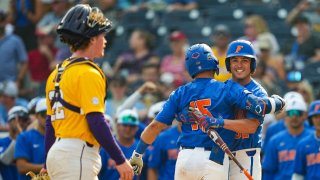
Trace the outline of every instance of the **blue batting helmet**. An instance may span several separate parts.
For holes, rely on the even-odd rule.
[[[231,42],[229,46],[227,51],[227,55],[225,60],[226,68],[229,72],[231,72],[230,63],[230,58],[233,57],[238,56],[242,56],[247,57],[251,59],[251,63],[250,68],[252,74],[255,71],[256,67],[256,55],[252,45],[251,42],[244,40],[237,40],[232,42]]]
[[[319,115],[320,113],[320,100],[315,100],[317,101],[313,101],[310,105],[309,111],[308,114],[309,123],[312,125],[313,125],[313,123],[311,119],[312,116]]]
[[[218,75],[219,69],[219,63],[217,59],[214,55],[211,49],[208,45],[204,44],[196,44],[194,45],[193,45],[187,50],[186,55],[186,65],[188,72],[192,78],[193,77],[200,72],[211,70],[215,70]]]

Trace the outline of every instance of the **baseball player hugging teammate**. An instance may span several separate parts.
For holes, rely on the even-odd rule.
[[[233,111],[235,107],[255,113],[258,116],[262,116],[266,113],[282,110],[284,102],[279,96],[258,98],[238,84],[232,81],[222,83],[217,81],[212,78],[214,73],[218,73],[218,62],[209,46],[205,44],[195,44],[188,49],[186,53],[186,65],[189,73],[193,80],[192,82],[180,87],[170,95],[163,108],[151,123],[147,127],[142,134],[136,149],[132,155],[130,162],[133,167],[136,174],[140,174],[143,166],[142,155],[148,146],[153,142],[160,132],[172,123],[175,118],[182,123],[180,136],[178,142],[180,149],[176,165],[175,175],[175,179],[228,179],[228,170],[229,166],[228,159],[218,145],[214,144],[207,134],[203,133],[194,119],[190,117],[188,109],[191,106],[196,107],[205,115],[209,115],[205,117],[206,121],[201,125],[201,129],[205,131],[214,126],[221,136],[227,143],[228,146],[232,145],[235,133],[230,133],[230,131],[219,127],[228,126],[233,123],[234,115]],[[247,122],[247,119],[236,120]],[[210,156],[212,148],[214,153]],[[234,52],[239,52],[238,47]]]

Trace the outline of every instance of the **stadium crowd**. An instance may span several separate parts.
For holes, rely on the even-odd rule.
[[[124,154],[129,159],[143,130],[161,109],[165,99],[178,87],[192,80],[185,68],[185,51],[191,45],[197,43],[208,43],[219,61],[220,74],[214,78],[223,82],[231,77],[225,66],[226,51],[229,43],[237,38],[251,41],[257,53],[258,61],[256,70],[253,76],[267,91],[269,95],[278,94],[285,97],[286,101],[295,100],[298,105],[288,103],[284,113],[275,115],[267,115],[264,120],[262,136],[263,143],[262,154],[269,161],[262,159],[263,179],[290,179],[294,172],[305,173],[306,169],[296,172],[294,162],[298,157],[296,151],[304,151],[298,148],[299,135],[306,129],[312,133],[319,128],[320,102],[315,101],[320,98],[320,2],[307,0],[154,0],[1,0],[0,6],[0,129],[2,138],[0,140],[0,180],[29,179],[24,175],[29,171],[39,172],[44,164],[44,122],[46,114],[46,106],[44,102],[46,80],[57,64],[69,57],[71,53],[68,47],[60,42],[55,30],[62,18],[69,8],[78,3],[86,3],[100,8],[113,23],[111,32],[107,36],[106,56],[96,61],[106,74],[108,83],[108,97],[105,104],[105,115]],[[134,179],[173,179],[175,163],[179,150],[176,143],[181,130],[177,122],[162,133],[144,156],[145,165],[141,176]],[[101,149],[102,167],[99,179],[119,179],[114,162],[105,151]],[[268,146],[271,144],[280,146],[286,136],[292,137],[290,147]],[[307,164],[320,164],[319,158]],[[320,142],[317,138],[318,146]]]

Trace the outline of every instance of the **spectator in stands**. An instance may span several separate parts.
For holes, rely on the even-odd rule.
[[[20,180],[27,179],[31,179],[25,175],[27,172],[31,171],[39,173],[44,164],[45,159],[44,146],[44,139],[45,127],[46,111],[47,109],[46,104],[46,100],[47,99],[43,98],[37,102],[36,109],[36,115],[38,122],[38,126],[34,129],[29,130],[24,132],[20,134],[17,138],[14,155],[19,174],[20,172],[19,178]]]
[[[127,77],[128,83],[130,84],[136,81],[140,78],[140,73],[142,70],[143,64],[145,64],[148,62],[155,63],[159,63],[159,58],[152,53],[153,43],[153,36],[148,32],[144,30],[134,30],[131,35],[129,41],[130,46],[130,50],[120,55],[115,64],[113,68],[114,75],[115,74],[119,73]]]
[[[107,114],[114,119],[116,115],[117,111],[117,110],[123,103],[127,98],[127,96],[126,95],[128,86],[127,81],[125,78],[120,75],[116,75],[110,79],[110,81],[108,84],[111,94],[111,95],[107,100],[105,105],[106,113]],[[139,110],[144,108],[144,105],[140,102],[134,103],[134,106],[130,108],[136,107]]]
[[[147,63],[143,65],[141,74],[141,78],[134,83],[129,86],[129,93],[133,92],[136,89],[141,86],[146,82],[151,82],[155,84],[156,86],[160,86],[160,65],[158,64],[151,63]],[[154,91],[156,92],[148,93],[144,94],[144,95],[142,98],[142,102],[144,103],[145,107],[145,108],[149,108],[150,106],[156,102],[160,101],[162,99],[160,91]]]
[[[180,10],[189,11],[195,9],[198,7],[197,1],[195,0],[165,0],[165,1],[168,5],[167,10],[170,11],[182,11]]]
[[[218,24],[214,29],[212,38],[214,46],[212,47],[212,51],[219,61],[219,75],[214,75],[216,80],[223,82],[227,80],[231,77],[231,73],[227,71],[225,63],[226,53],[227,55],[227,49],[229,44],[231,40],[231,34],[229,29],[226,25],[222,24]]]
[[[28,124],[29,124],[30,120],[28,116],[28,112],[26,108],[20,106],[16,106],[9,110],[8,116],[9,132],[9,136],[0,139],[0,161],[1,163],[0,168],[0,172],[2,176],[3,179],[10,180],[18,179],[18,172],[16,167],[13,163],[13,161],[14,157],[13,157],[16,138],[21,132],[26,130]]]
[[[301,0],[299,4],[293,9],[290,11],[286,19],[287,23],[292,24],[297,17],[302,15],[306,17],[307,17],[311,24],[312,28],[313,31],[318,35],[320,35],[320,2],[316,1],[317,0],[312,1],[308,0]]]
[[[118,113],[126,109],[132,109],[134,108],[138,110],[139,118],[139,119],[143,121],[146,117],[148,113],[148,108],[147,110],[143,104],[142,105],[138,105],[142,103],[141,100],[146,94],[150,94],[151,93],[156,92],[157,88],[158,88],[156,84],[152,82],[148,81],[136,89],[133,93],[129,93],[132,94],[118,107],[117,112]],[[140,126],[139,127],[139,131],[141,135],[140,129],[141,130]],[[145,122],[146,124],[149,122]],[[139,136],[138,136],[139,138],[141,137]]]
[[[257,15],[251,15],[247,17],[246,17],[244,25],[244,32],[245,36],[241,37],[240,38],[240,39],[244,39],[249,41],[252,42],[255,49],[258,55],[260,52],[257,44],[257,40],[259,37],[263,37],[268,40],[271,44],[271,54],[275,54],[278,53],[279,49],[279,45],[275,36],[270,32],[267,24],[265,20],[261,16]]]
[[[127,159],[129,159],[131,156],[136,147],[138,142],[135,138],[135,135],[138,129],[139,121],[137,112],[135,110],[127,109],[125,110],[124,110],[118,114],[117,127],[117,134],[116,139],[119,146]],[[103,148],[101,148],[100,153],[102,164],[101,170],[99,174],[99,179],[105,179],[103,180],[110,179],[115,180],[120,178],[120,176],[116,169],[116,165],[114,160],[110,158],[110,157]],[[132,179],[137,180],[137,176]]]
[[[0,90],[0,131],[6,131],[8,130],[7,123],[8,118],[7,115],[8,111],[13,107],[18,105],[19,106],[27,107],[27,101],[18,97],[18,89],[15,83],[11,81],[7,81],[2,83],[2,87]]]
[[[294,26],[297,30],[297,35],[296,39],[292,42],[291,42],[285,47],[284,48],[284,54],[288,56],[285,57],[286,70],[299,70],[303,69],[305,64],[313,62],[320,61],[320,38],[313,34],[311,30],[311,26],[309,21],[306,17],[300,16],[294,20]]]
[[[5,28],[7,24],[7,14],[2,11],[0,11],[0,52],[1,56],[0,61],[1,66],[0,67],[0,82],[7,81],[15,81],[20,88],[23,81],[23,80],[27,70],[27,55],[26,50],[23,43],[19,37],[13,34],[9,35],[5,34]]]
[[[15,33],[22,38],[23,41],[28,51],[32,49],[36,48],[35,34],[34,35],[35,30],[35,26],[42,17],[45,9],[42,0],[12,0],[10,11],[10,15],[11,15],[10,19],[12,20],[15,27]]]
[[[70,0],[52,0],[51,5],[51,11],[50,11],[44,15],[44,17],[38,22],[37,27],[50,27],[50,26],[55,29],[57,27],[64,15],[66,13],[70,6],[71,5]],[[68,46],[61,42],[58,36],[56,36],[55,41],[55,47],[58,48],[60,57],[59,58],[60,61],[65,59],[69,57],[69,50]]]
[[[313,87],[311,85],[307,80],[304,80],[300,82],[297,88],[297,92],[299,92],[303,97],[307,104],[308,105],[313,101],[314,101]]]
[[[187,82],[189,76],[186,71],[185,64],[185,50],[187,46],[187,38],[185,34],[181,31],[175,31],[170,34],[170,47],[172,51],[172,54],[165,56],[162,60],[160,69],[161,73],[169,73],[173,74],[175,82],[177,83],[177,87]]]
[[[38,48],[33,50],[29,51],[28,56],[28,64],[29,70],[31,77],[31,83],[32,81],[34,87],[33,96],[44,96],[45,94],[45,87],[46,81],[51,72],[55,67],[55,56],[57,52],[57,48],[54,47],[55,34],[54,33],[52,26],[48,25],[49,26],[45,26],[37,28],[36,32],[38,44]]]
[[[260,51],[260,53],[258,56],[258,61],[256,70],[254,74],[253,75],[254,78],[260,82],[263,87],[267,90],[268,94],[279,94],[281,93],[278,87],[277,86],[285,80],[285,72],[284,67],[282,61],[283,60],[282,56],[276,56],[272,55],[270,51],[271,49],[271,43],[267,40],[262,39],[264,38],[258,39],[258,43],[257,45]]]

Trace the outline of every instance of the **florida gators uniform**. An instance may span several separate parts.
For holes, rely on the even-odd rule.
[[[154,143],[153,148],[150,155],[148,163],[149,168],[153,168],[157,170],[158,172],[158,179],[161,180],[172,180],[174,179],[175,167],[179,151],[179,146],[177,145],[177,141],[180,135],[180,133],[177,126],[173,126],[160,134]]]
[[[294,172],[294,163],[297,153],[298,142],[307,136],[311,135],[313,132],[307,129],[304,129],[302,133],[296,136],[289,134],[288,130],[283,131],[272,137],[268,143],[266,147],[265,156],[262,164],[263,170],[263,179],[267,180],[271,179],[278,180],[290,180]]]
[[[251,134],[240,133],[236,133],[233,144],[230,148],[233,152],[235,156],[241,163],[244,168],[247,169],[251,176],[255,179],[261,179],[261,162],[260,158],[261,144],[261,132],[264,118],[249,112],[237,109],[235,115],[235,119],[241,119],[246,118],[251,119],[255,119],[259,120],[260,124],[255,133]],[[267,93],[263,87],[253,79],[244,87],[258,97],[268,97]],[[231,180],[235,180],[246,179],[246,177],[241,173],[239,168],[234,161],[230,161],[230,165],[229,176]]]
[[[171,94],[164,106],[162,111],[156,116],[156,120],[165,124],[170,125],[175,117],[179,121],[182,123],[182,131],[177,143],[181,148],[176,165],[175,179],[190,177],[195,179],[204,177],[210,179],[214,178],[221,179],[227,178],[228,174],[227,173],[229,166],[228,160],[223,151],[207,135],[201,131],[193,118],[188,117],[187,107],[192,106],[196,106],[204,114],[215,117],[221,116],[227,119],[234,119],[233,107],[237,107],[241,109],[246,109],[246,100],[249,93],[248,91],[238,84],[232,81],[222,83],[210,78],[198,78],[179,88]],[[224,129],[216,129],[228,146],[232,144],[235,134],[234,132]],[[210,155],[211,148],[213,153]]]
[[[319,175],[320,169],[320,140],[314,133],[310,135],[301,140],[298,144],[296,157],[294,165],[294,173],[296,173],[304,176],[304,180],[313,180],[320,179],[320,173]]]

